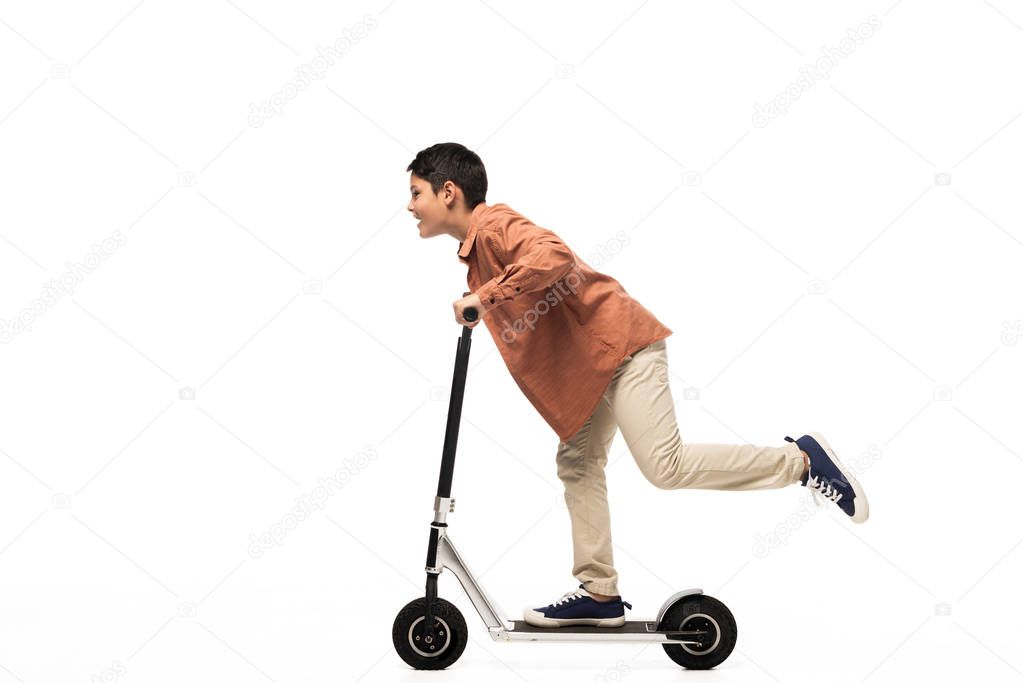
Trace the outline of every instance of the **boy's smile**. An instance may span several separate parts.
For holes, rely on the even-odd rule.
[[[436,227],[439,212],[443,216],[444,206],[435,206],[442,203],[432,189],[430,183],[414,174],[411,174],[410,185],[411,198],[407,208],[418,221],[417,226],[422,237],[431,237],[438,233],[431,232],[431,226]]]

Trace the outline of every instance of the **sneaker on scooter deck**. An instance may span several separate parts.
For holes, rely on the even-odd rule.
[[[837,456],[823,436],[816,432],[811,432],[795,440],[786,435],[785,440],[796,443],[809,459],[809,470],[800,480],[801,485],[807,487],[813,496],[815,504],[820,508],[822,500],[831,500],[855,523],[861,523],[867,520],[870,512],[866,496],[858,481]]]
[[[620,595],[609,601],[598,601],[592,598],[581,583],[577,590],[566,593],[554,602],[544,607],[524,610],[524,620],[531,625],[539,627],[584,626],[611,627],[619,627],[625,624],[624,608],[632,609],[631,604],[622,600]]]

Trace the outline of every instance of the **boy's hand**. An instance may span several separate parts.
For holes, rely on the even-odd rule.
[[[453,302],[453,306],[456,322],[470,328],[475,327],[482,319],[484,315],[484,311],[479,296],[466,291],[462,298]],[[463,316],[463,310],[468,307],[472,307],[476,309],[477,313],[477,318],[471,322],[465,320]]]

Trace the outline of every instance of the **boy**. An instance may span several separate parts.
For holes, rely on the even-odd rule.
[[[614,566],[604,471],[610,444],[619,427],[637,466],[651,483],[662,489],[698,488],[734,491],[779,488],[798,482],[812,491],[816,505],[830,499],[857,524],[868,519],[868,504],[861,487],[820,434],[813,432],[780,447],[682,442],[670,393],[665,340],[673,332],[628,294],[614,278],[594,270],[551,231],[537,226],[505,204],[486,205],[487,176],[479,156],[458,143],[439,143],[419,152],[409,166],[411,199],[407,207],[417,220],[422,239],[446,233],[459,241],[458,259],[468,266],[467,282],[471,290],[453,303],[456,322],[471,327],[484,320],[516,384],[560,438],[555,459],[571,521],[575,578],[582,583],[547,606],[524,611],[526,622],[538,626],[587,625],[613,627],[625,624],[624,608],[632,606],[620,598]],[[474,307],[480,316],[471,323],[462,317],[466,307]]]

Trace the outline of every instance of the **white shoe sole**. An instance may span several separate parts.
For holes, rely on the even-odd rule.
[[[851,472],[847,470],[842,461],[837,456],[828,443],[820,433],[816,432],[808,432],[808,436],[812,437],[823,448],[839,470],[852,486],[855,496],[855,502],[856,514],[850,517],[851,521],[855,523],[863,523],[869,518],[869,504],[862,488],[858,481]]]
[[[536,610],[526,610],[524,614],[525,621],[531,625],[539,627],[555,628],[563,626],[586,626],[609,627],[619,627],[624,625],[626,620],[624,615],[620,617],[600,619],[585,618],[575,619],[553,619],[545,617],[542,613]]]

